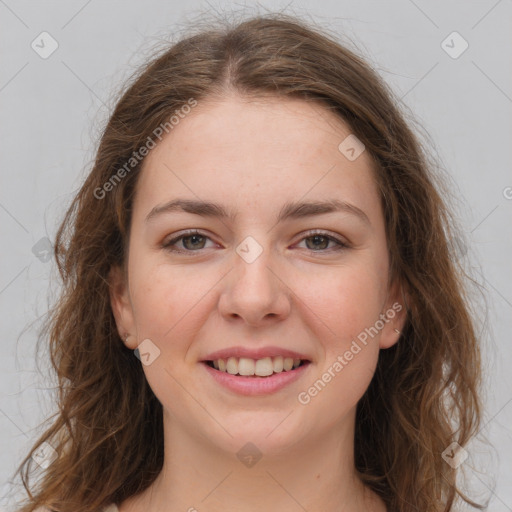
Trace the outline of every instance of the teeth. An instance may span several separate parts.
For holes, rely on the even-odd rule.
[[[273,368],[273,363],[271,357],[266,358],[257,360],[255,365],[255,369],[254,374],[258,376],[268,376],[272,375],[274,371]]]
[[[279,373],[283,371],[284,366],[283,365],[283,358],[282,356],[278,356],[273,358],[273,370],[275,373]]]
[[[284,360],[283,366],[285,371],[290,371],[293,367],[293,358],[286,357]]]
[[[227,373],[233,374],[233,375],[238,373],[238,362],[236,358],[232,357],[231,357],[227,359],[226,367]]]
[[[255,373],[255,363],[253,359],[245,358],[240,358],[238,364],[238,373],[243,376],[247,376],[254,375]]]
[[[234,375],[238,374],[242,376],[257,376],[264,377],[272,375],[274,373],[279,373],[283,371],[289,371],[298,367],[301,363],[301,359],[296,359],[289,357],[277,356],[275,357],[267,357],[256,360],[250,358],[240,357],[242,358],[231,357],[224,359],[220,359],[213,361],[214,368],[227,373]]]

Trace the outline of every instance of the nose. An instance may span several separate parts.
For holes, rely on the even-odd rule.
[[[274,268],[277,265],[272,265],[268,250],[264,250],[255,261],[249,262],[245,260],[237,254],[234,254],[234,268],[227,276],[219,300],[219,309],[222,316],[230,321],[238,320],[252,326],[260,326],[275,322],[281,321],[289,315],[291,307],[290,299],[292,291],[286,286],[285,281]]]

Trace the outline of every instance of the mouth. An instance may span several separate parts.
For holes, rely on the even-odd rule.
[[[249,396],[271,395],[287,388],[307,374],[312,361],[305,359],[298,359],[284,356],[266,357],[255,359],[244,357],[231,357],[200,361],[203,367],[215,383],[235,394]]]
[[[273,357],[266,357],[259,359],[254,359],[243,357],[232,357],[201,361],[208,367],[221,373],[225,373],[237,377],[241,377],[259,379],[265,379],[283,373],[292,373],[305,366],[310,365],[310,360],[279,356]]]

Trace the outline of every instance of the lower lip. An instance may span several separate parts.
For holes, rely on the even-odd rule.
[[[242,395],[264,395],[276,392],[300,378],[312,363],[307,363],[300,366],[293,370],[279,372],[267,377],[250,377],[234,375],[214,369],[205,363],[201,363],[212,377],[220,384],[230,390]]]

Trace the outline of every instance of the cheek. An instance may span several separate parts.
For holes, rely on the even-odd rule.
[[[219,276],[210,272],[204,272],[200,274],[181,267],[165,265],[152,262],[150,258],[143,259],[134,257],[132,261],[130,291],[140,340],[141,338],[149,338],[159,345],[162,350],[170,350],[179,349],[180,345],[179,340],[187,340],[198,328],[201,324],[205,308],[208,303],[210,294],[219,280]]]
[[[387,277],[378,265],[362,261],[356,265],[350,265],[317,273],[313,275],[304,275],[300,278],[301,286],[299,295],[302,301],[317,317],[317,323],[323,324],[329,335],[320,336],[319,340],[324,340],[327,350],[332,345],[339,348],[355,337],[366,328],[370,327],[378,320],[385,297],[385,285]]]
[[[344,350],[340,350],[336,357],[327,361],[325,366],[306,385],[297,396],[297,401],[308,413],[310,418],[322,418],[325,427],[337,422],[355,407],[367,389],[374,375],[378,357],[378,350],[362,348],[361,352],[352,355],[352,360],[347,360]]]
[[[379,318],[385,295],[385,286],[387,275],[382,275],[382,267],[378,264],[361,260],[358,264],[338,268],[328,275],[317,275],[308,280],[310,286],[303,286],[303,302],[305,306],[300,313],[304,317],[309,315],[309,325],[315,325],[315,336],[321,343],[323,352],[313,379],[304,390],[302,404],[309,401],[314,402],[319,409],[328,404],[335,404],[339,407],[333,409],[333,417],[354,406],[364,393],[373,377],[379,354],[379,334],[374,327]]]
[[[372,329],[378,321],[384,297],[385,279],[377,265],[373,267],[370,264],[337,269],[336,272],[322,278],[317,275],[306,288],[302,297],[304,306],[299,314],[304,318],[308,315],[308,324],[315,327],[315,336],[320,342],[322,354],[318,361],[318,367],[297,398],[299,403],[324,416],[327,423],[334,422],[355,406],[366,390],[374,375],[379,353],[379,333]]]

